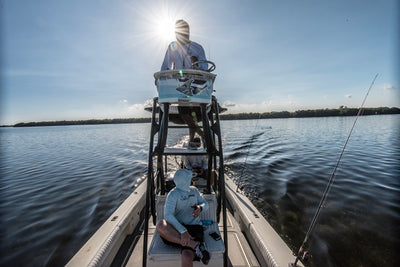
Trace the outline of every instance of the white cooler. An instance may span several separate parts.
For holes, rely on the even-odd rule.
[[[198,104],[203,103],[210,104],[213,91],[213,85],[216,75],[200,70],[184,69],[186,70],[173,70],[157,72],[154,75],[156,82],[158,93],[158,103],[177,103],[182,106],[191,106],[193,102]]]

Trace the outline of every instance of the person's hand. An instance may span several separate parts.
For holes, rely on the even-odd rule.
[[[199,205],[195,205],[191,207],[195,209],[194,210],[192,214],[192,216],[197,217],[199,216],[201,211],[201,207]]]
[[[181,236],[181,245],[184,246],[188,246],[190,241],[190,240],[194,240],[194,238],[187,232],[189,231],[186,231],[182,233]]]
[[[200,168],[198,174],[199,176],[203,175],[204,171],[204,169],[202,168]]]

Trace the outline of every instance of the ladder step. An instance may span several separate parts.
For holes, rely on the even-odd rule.
[[[167,155],[207,155],[207,151],[204,149],[190,150],[186,148],[166,148],[168,147],[164,148],[164,154]]]
[[[168,125],[168,128],[186,128],[186,129],[191,127],[187,126],[182,126]],[[199,128],[203,128],[203,126],[202,125],[198,125]]]

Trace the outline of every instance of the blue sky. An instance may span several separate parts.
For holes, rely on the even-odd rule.
[[[159,71],[168,43],[173,40],[160,33],[159,27],[180,18],[187,20],[191,27],[191,39],[203,45],[208,58],[216,63],[215,94],[220,102],[229,108],[230,113],[245,112],[262,112],[319,108],[356,107],[360,105],[375,74],[379,75],[365,105],[369,107],[390,106],[400,107],[399,61],[400,33],[399,1],[393,0],[378,1],[362,0],[330,1],[196,1],[108,0],[86,1],[70,0],[66,1],[40,0],[1,0],[0,4],[1,20],[1,101],[0,124],[35,121],[140,117],[149,116],[143,109],[144,103],[156,95],[153,73]]]

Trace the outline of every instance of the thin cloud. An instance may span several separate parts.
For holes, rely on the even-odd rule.
[[[228,107],[232,107],[236,106],[236,103],[233,102],[228,100],[229,101],[225,101],[223,104],[223,106]]]
[[[133,111],[143,111],[144,109],[144,105],[142,104],[134,104],[130,106],[129,106],[128,110]]]
[[[390,91],[394,90],[397,88],[391,84],[384,84],[383,87],[383,89]]]
[[[265,106],[268,106],[273,104],[273,101],[271,100],[267,101],[263,101],[261,104]]]
[[[144,102],[143,106],[144,104],[144,107],[150,106],[151,108],[153,105],[153,100],[152,99],[148,99]]]

